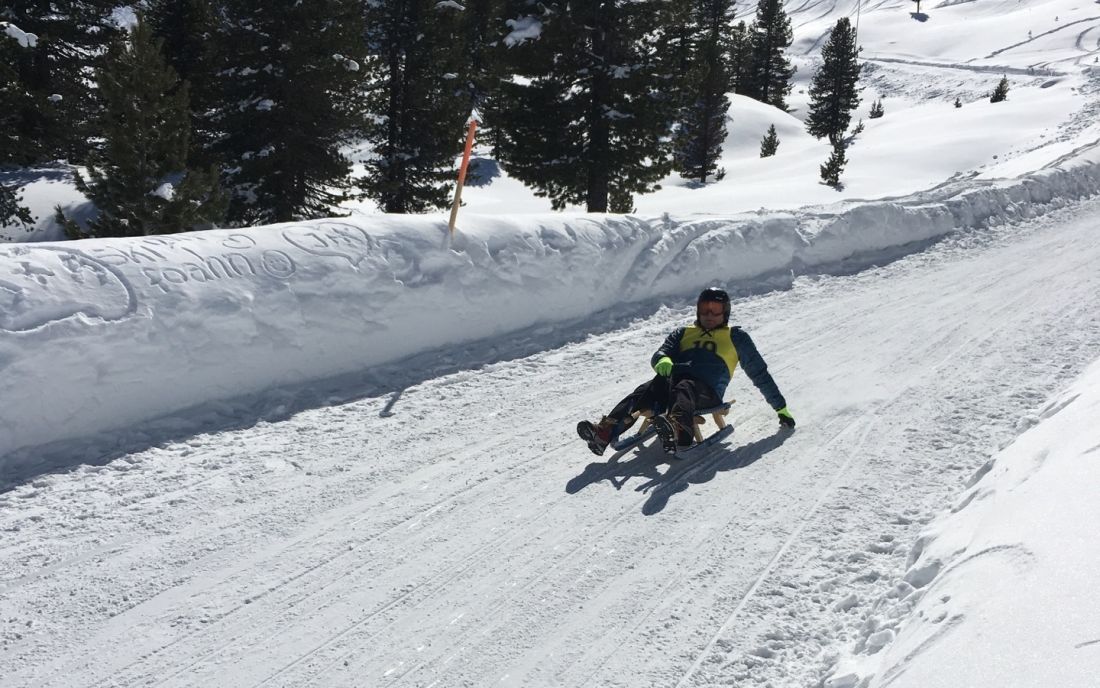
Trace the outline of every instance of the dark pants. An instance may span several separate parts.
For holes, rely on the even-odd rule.
[[[673,379],[657,375],[651,380],[641,385],[617,404],[606,417],[615,421],[615,427],[612,434],[616,436],[631,426],[634,421],[632,415],[635,410],[651,410],[657,413],[663,413],[671,408],[670,416],[683,428],[690,431],[693,426],[693,417],[696,409],[707,408],[719,405],[723,402],[707,383],[689,376],[678,376]]]

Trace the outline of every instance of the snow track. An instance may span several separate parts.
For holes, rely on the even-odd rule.
[[[1100,245],[1093,239],[1100,201],[1088,201],[1025,224],[961,233],[902,260],[851,275],[799,277],[790,289],[736,300],[734,317],[751,331],[794,410],[800,427],[790,436],[774,432],[774,416],[740,373],[733,382],[733,439],[695,459],[670,465],[654,447],[596,459],[572,433],[576,420],[598,414],[646,375],[649,352],[689,311],[662,309],[624,326],[549,350],[425,380],[397,393],[299,413],[288,420],[202,436],[65,473],[40,475],[0,497],[0,659],[4,686],[467,686],[814,685],[827,676],[838,650],[867,643],[883,611],[870,604],[899,587],[918,528],[956,496],[994,450],[1022,427],[1020,419],[1100,355]]]

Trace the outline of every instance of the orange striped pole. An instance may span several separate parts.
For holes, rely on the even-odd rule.
[[[451,211],[449,223],[449,231],[451,236],[453,236],[459,207],[461,202],[461,196],[475,135],[477,124],[477,118],[471,117],[468,124],[468,129],[463,156],[460,168],[454,200]]]

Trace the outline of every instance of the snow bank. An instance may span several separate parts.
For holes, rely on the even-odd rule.
[[[1098,361],[1073,385],[1022,426],[1032,426],[988,463],[952,510],[925,528],[910,555],[910,568],[893,592],[874,606],[855,653],[844,660],[824,683],[827,688],[863,686],[901,688],[999,688],[1003,686],[1054,686],[1080,688],[1095,686],[1100,672],[1100,632],[1095,621],[1100,613],[1100,601],[1095,592],[1095,573],[1100,567],[1095,542],[1100,503],[1095,497],[1100,474],[1100,365]]]
[[[33,451],[18,450],[119,429],[203,403],[330,377],[464,342],[484,341],[540,323],[555,323],[589,315],[622,302],[688,296],[707,283],[749,283],[770,273],[795,271],[942,235],[951,230],[1033,213],[1100,189],[1100,165],[1083,163],[1007,182],[961,182],[903,201],[822,208],[802,214],[763,212],[706,220],[558,214],[497,219],[467,215],[452,243],[440,218],[375,216],[157,237],[0,246],[0,399],[0,477],[32,459]]]

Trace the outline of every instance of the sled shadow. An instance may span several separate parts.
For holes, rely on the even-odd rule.
[[[605,462],[588,464],[582,473],[569,480],[566,486],[566,493],[575,494],[589,485],[606,480],[618,490],[624,489],[633,477],[645,479],[634,491],[651,493],[641,510],[644,515],[654,515],[663,510],[671,496],[685,490],[690,483],[707,483],[720,472],[739,469],[751,465],[784,443],[792,433],[788,431],[780,430],[771,436],[734,448],[720,447],[699,457],[681,460],[671,459],[654,443],[637,451],[626,462],[619,459],[636,450],[630,449],[617,453]]]
[[[587,486],[606,480],[610,482],[617,490],[621,490],[631,478],[638,477],[653,479],[659,478],[661,474],[659,466],[669,462],[668,458],[655,442],[650,445],[632,448],[617,452],[605,462],[589,463],[583,472],[568,481],[565,489],[568,494],[575,494]],[[627,455],[631,456],[625,461],[619,460]]]
[[[641,492],[649,491],[650,495],[641,510],[644,515],[655,515],[663,510],[672,496],[686,490],[689,484],[702,484],[710,481],[720,472],[740,469],[751,465],[782,445],[794,433],[780,429],[770,436],[726,451],[719,449],[717,453],[701,458],[700,462],[686,461],[681,468],[677,466],[647,483],[643,484],[634,489]]]

